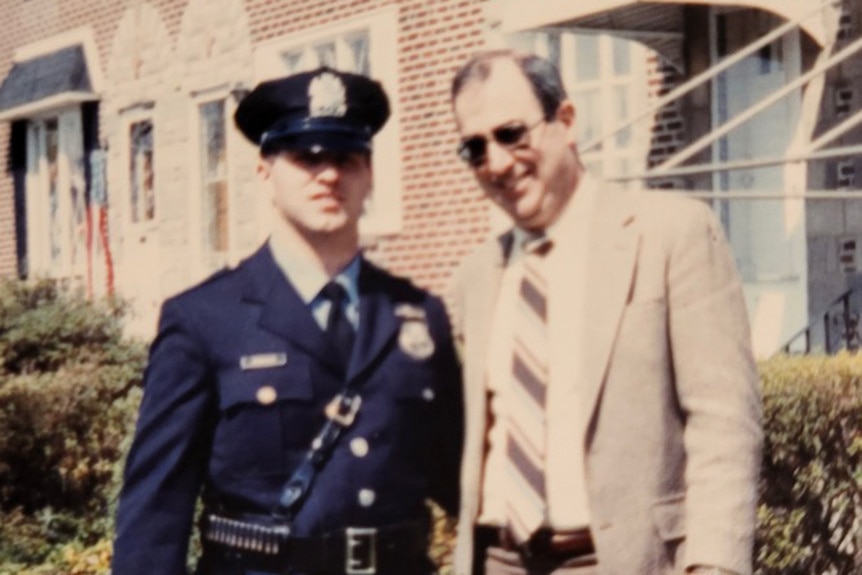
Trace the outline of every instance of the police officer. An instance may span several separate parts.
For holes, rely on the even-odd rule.
[[[222,272],[164,303],[144,379],[144,394],[134,441],[128,456],[118,510],[112,572],[116,575],[171,575],[184,573],[198,495],[204,500],[200,526],[204,551],[196,572],[208,575],[244,575],[253,573],[423,575],[434,571],[426,553],[429,525],[426,498],[432,498],[451,514],[456,508],[462,425],[460,379],[446,314],[440,300],[369,263],[359,251],[357,223],[372,185],[371,138],[389,118],[388,100],[380,85],[367,77],[325,68],[259,84],[240,104],[234,117],[239,130],[260,148],[259,176],[271,192],[276,224],[266,244],[232,270]]]

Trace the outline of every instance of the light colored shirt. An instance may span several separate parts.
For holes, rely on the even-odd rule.
[[[549,379],[546,400],[546,444],[545,479],[548,510],[547,525],[557,529],[570,529],[588,526],[590,518],[585,481],[583,440],[572,435],[579,427],[582,399],[580,392],[584,306],[584,277],[589,250],[587,243],[597,185],[594,180],[585,175],[559,219],[545,232],[554,244],[546,256],[545,269],[548,292]],[[489,344],[486,373],[486,384],[490,390],[491,428],[489,432],[490,447],[485,465],[479,524],[503,525],[505,521],[504,505],[506,440],[505,422],[508,402],[513,400],[510,391],[514,333],[514,316],[523,270],[522,242],[529,234],[515,227],[512,250],[503,273]]]
[[[360,267],[360,257],[359,253],[332,279],[321,269],[295,257],[286,239],[276,231],[269,239],[269,245],[277,265],[294,288],[302,300],[309,308],[319,326],[325,330],[331,307],[331,301],[319,294],[323,287],[331,280],[335,281],[345,288],[347,295],[345,306],[346,317],[355,330],[358,326],[359,318],[359,305],[358,282]]]

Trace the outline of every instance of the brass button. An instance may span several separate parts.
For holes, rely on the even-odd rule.
[[[263,405],[267,405],[271,404],[275,401],[277,397],[277,393],[274,387],[270,386],[264,386],[257,390],[256,394],[256,398],[259,403]]]
[[[351,440],[350,445],[350,449],[353,454],[357,457],[365,457],[369,452],[369,445],[367,439],[360,437],[358,437]]]
[[[365,488],[367,489],[361,489],[358,494],[358,498],[359,504],[363,507],[369,507],[373,505],[376,498],[376,494],[374,490]]]

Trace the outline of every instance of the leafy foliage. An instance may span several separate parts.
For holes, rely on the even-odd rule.
[[[95,564],[87,551],[92,545],[103,551],[110,532],[110,506],[117,489],[118,465],[133,422],[140,394],[139,385],[144,359],[144,346],[122,339],[123,306],[115,302],[92,302],[47,280],[29,284],[0,281],[0,574],[85,573],[83,564]]]
[[[765,444],[760,490],[761,498],[756,555],[758,575],[784,575],[820,573],[850,574],[862,571],[862,420],[862,356],[845,354],[829,357],[777,357],[761,365],[761,378],[763,383]]]

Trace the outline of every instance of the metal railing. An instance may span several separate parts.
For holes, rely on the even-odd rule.
[[[834,354],[842,350],[857,351],[862,347],[862,337],[860,337],[860,309],[862,309],[862,288],[851,288],[843,293],[826,307],[825,311],[820,314],[809,324],[790,338],[780,351],[788,354],[799,353],[809,354],[813,351],[818,351],[830,354]]]

